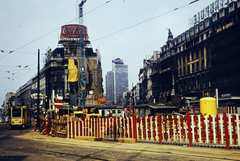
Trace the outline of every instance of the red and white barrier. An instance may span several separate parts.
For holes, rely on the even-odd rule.
[[[136,142],[139,141],[146,141],[144,140],[160,142],[158,143],[161,144],[164,142],[170,142],[189,143],[189,147],[190,146],[195,143],[220,144],[225,144],[227,149],[231,145],[240,145],[240,121],[239,114],[228,114],[225,113],[214,116],[192,115],[178,116],[174,115],[164,116],[161,115],[148,117],[136,118],[136,116],[124,118],[120,117],[102,118],[89,118],[82,121],[71,121],[67,123],[67,133],[68,138],[75,138],[78,136],[101,137],[102,138],[114,138],[115,141],[118,138],[134,138]]]
[[[231,106],[232,107],[227,107],[227,113],[230,114],[237,114],[238,112],[237,111],[237,107]]]

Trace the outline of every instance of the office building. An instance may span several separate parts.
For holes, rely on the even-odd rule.
[[[105,77],[106,79],[105,78],[106,82],[106,104],[108,105],[112,105],[114,101],[114,79],[113,72],[111,71],[109,71]]]
[[[128,91],[128,66],[126,65],[124,65],[123,60],[119,59],[121,58],[117,58],[112,61],[112,69],[114,80],[114,102],[115,104],[119,104],[119,102],[122,96],[122,93]]]

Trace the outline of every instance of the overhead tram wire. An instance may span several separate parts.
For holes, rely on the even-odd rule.
[[[97,41],[99,40],[113,35],[126,30],[134,27],[144,23],[152,20],[165,15],[175,11],[179,9],[183,8],[196,2],[200,0],[195,0],[187,4],[180,7],[176,8],[172,10],[159,15],[154,17],[138,23],[123,29],[117,31],[102,37],[98,38],[94,40],[92,40],[92,42]],[[59,27],[55,29],[50,32],[49,32],[46,34],[30,42],[14,50],[8,51],[10,52],[2,57],[0,57],[0,60],[5,57],[14,52],[30,44],[31,44],[36,41],[56,31],[60,29],[62,27]],[[113,0],[110,0],[101,5],[90,11],[83,15],[86,15],[105,5],[112,1]],[[80,18],[77,18],[73,20],[65,24],[68,24]]]
[[[182,6],[169,11],[164,13],[151,18],[146,20],[133,25],[117,31],[102,37],[98,38],[94,40],[92,40],[92,42],[97,41],[104,38],[114,35],[121,32],[129,29],[139,25],[147,22],[157,18],[165,15],[175,11],[186,7],[200,0],[195,0],[187,4]]]
[[[36,41],[43,38],[44,37],[60,29],[62,27],[59,27],[57,28],[38,38],[33,40],[30,42],[14,50],[9,51],[9,53],[1,57],[0,56],[0,60],[12,53],[15,52],[20,49],[26,47],[24,46],[29,46],[27,45],[31,44]],[[88,12],[85,14],[83,15],[86,15],[100,8],[101,7],[102,7],[112,1],[113,0],[110,0],[101,5]],[[70,21],[70,22],[64,24],[68,24],[80,18],[78,17],[79,18],[75,18],[75,19]],[[0,51],[5,51],[3,50],[2,50]]]

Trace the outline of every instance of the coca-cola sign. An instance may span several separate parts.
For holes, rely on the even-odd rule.
[[[65,25],[61,27],[61,33],[60,38],[79,38],[79,35],[80,29],[79,25],[75,24],[71,24],[73,25]],[[88,36],[87,32],[87,28],[88,27],[84,26],[84,37],[87,37]]]

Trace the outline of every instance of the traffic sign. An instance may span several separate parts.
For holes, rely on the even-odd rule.
[[[54,105],[55,107],[60,109],[61,107],[62,109],[63,104],[64,104],[62,100],[58,99],[54,101]]]

